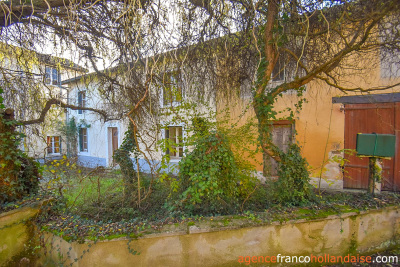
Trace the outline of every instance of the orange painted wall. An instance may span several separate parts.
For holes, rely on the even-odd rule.
[[[345,113],[341,108],[341,104],[332,104],[332,97],[336,97],[346,95],[353,95],[370,94],[367,92],[349,92],[345,93],[318,80],[307,84],[304,96],[308,102],[303,104],[303,108],[295,118],[296,140],[302,148],[302,153],[309,163],[312,177],[318,177],[322,170],[327,175],[323,175],[324,178],[342,179],[321,169],[328,163],[327,161],[332,152],[338,152],[344,148],[344,119]],[[359,87],[367,88],[395,83],[400,81],[399,77],[395,79],[382,78],[378,54],[371,54],[369,56],[363,55],[362,59],[357,56],[348,59],[360,69],[357,74],[342,71],[339,75],[342,84],[352,88]],[[229,106],[231,110],[231,115],[232,121],[239,121],[239,125],[244,123],[251,118],[255,119],[255,114],[251,105],[251,96],[244,98],[231,99],[219,102],[218,110],[220,111]],[[288,92],[278,99],[275,105],[275,110],[285,110],[288,106],[294,109],[294,105],[298,102],[297,94]],[[375,91],[370,93],[385,93],[400,92],[400,86],[383,91]],[[257,156],[258,161],[262,163],[262,156],[260,152]],[[258,163],[256,167],[258,171],[262,171],[262,166]],[[279,115],[283,117],[288,114],[283,113]],[[238,120],[240,113],[242,116]]]

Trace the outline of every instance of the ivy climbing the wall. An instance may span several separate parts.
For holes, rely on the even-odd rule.
[[[38,163],[18,149],[24,135],[16,131],[17,122],[14,119],[14,111],[11,109],[5,109],[1,95],[3,91],[0,87],[0,168],[0,204],[7,202],[15,201],[22,198],[27,195],[37,193],[40,175],[38,165]]]
[[[292,144],[286,153],[274,144],[272,136],[273,126],[273,122],[280,119],[285,119],[291,121],[295,121],[295,116],[299,113],[306,101],[303,95],[306,87],[296,83],[296,76],[293,83],[282,82],[276,87],[271,82],[271,75],[265,75],[271,72],[270,64],[275,67],[275,63],[272,57],[267,60],[264,47],[271,46],[267,50],[272,49],[278,58],[283,56],[278,53],[279,49],[287,40],[281,32],[276,37],[276,43],[272,42],[266,45],[265,40],[260,40],[259,44],[261,49],[262,56],[257,71],[257,78],[253,88],[253,106],[258,121],[259,143],[263,153],[263,160],[264,164],[263,172],[264,176],[268,176],[268,169],[267,162],[272,158],[278,162],[278,182],[272,183],[276,193],[276,200],[281,203],[298,205],[308,200],[313,197],[314,193],[309,183],[308,164],[301,154],[300,147],[296,144]],[[277,100],[285,92],[291,90],[296,91],[298,102],[294,104],[294,109],[289,107],[281,111],[275,110],[274,106]],[[278,22],[275,26],[278,32],[282,29]]]
[[[125,197],[127,198],[132,192],[135,188],[134,184],[137,179],[137,170],[135,170],[134,164],[131,158],[131,153],[134,153],[136,159],[137,153],[135,137],[134,138],[133,123],[129,123],[128,129],[125,133],[122,144],[114,153],[113,158],[115,162],[119,165],[122,173],[125,191]]]
[[[180,170],[179,177],[179,202],[181,207],[188,211],[204,210],[206,206],[209,212],[221,212],[237,204],[238,198],[238,185],[239,183],[237,175],[238,171],[234,156],[224,135],[220,133],[212,133],[197,140],[195,149],[180,161],[179,166]]]
[[[280,151],[278,152],[281,160],[278,165],[278,180],[272,184],[272,191],[275,195],[274,199],[279,203],[293,205],[301,205],[311,200],[315,200],[315,195],[312,189],[312,185],[310,183],[308,168],[308,163],[301,155],[300,147],[296,144],[292,144],[286,153]]]

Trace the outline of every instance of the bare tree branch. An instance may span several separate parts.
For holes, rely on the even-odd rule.
[[[28,125],[40,123],[43,123],[45,119],[47,113],[53,105],[57,105],[63,108],[68,108],[74,110],[83,110],[92,111],[97,113],[103,117],[104,121],[108,121],[118,119],[120,118],[109,118],[107,114],[104,110],[102,110],[86,107],[82,107],[69,104],[67,104],[57,99],[52,98],[47,101],[44,107],[40,113],[40,114],[39,118],[33,120],[23,121],[21,121],[17,122],[23,125]]]
[[[104,1],[92,0],[85,0],[81,1],[73,0],[34,0],[31,2],[25,2],[18,0],[12,0],[8,1],[0,1],[0,27],[6,27],[19,22],[23,19],[29,17],[35,16],[41,14],[46,16],[50,14],[52,10],[59,9],[64,9],[73,7],[75,9],[79,9],[90,8],[94,6],[102,3]],[[107,0],[107,2],[116,2],[127,5],[134,4],[144,8],[150,3],[150,0],[142,0],[138,1],[130,0]]]

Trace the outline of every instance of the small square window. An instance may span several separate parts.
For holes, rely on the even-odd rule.
[[[61,140],[60,136],[47,136],[47,153],[50,154],[59,154],[61,151]]]
[[[46,66],[45,69],[45,84],[56,85],[60,85],[61,79],[59,71],[58,72],[57,68]]]

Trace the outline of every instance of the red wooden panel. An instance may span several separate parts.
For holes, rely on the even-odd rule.
[[[380,134],[395,134],[395,120],[394,103],[382,103],[380,104],[347,104],[345,107],[345,149],[356,150],[356,139],[357,133],[370,133],[374,132]],[[344,188],[367,189],[368,185],[368,158],[361,158],[354,155],[345,154],[345,159],[349,162],[345,165],[344,180]],[[385,190],[393,190],[393,184],[394,164],[395,160],[383,160],[383,185]]]
[[[393,191],[400,191],[400,103],[398,102],[396,103],[395,104],[395,125],[396,145],[396,154],[394,160],[393,158],[394,163],[393,184]]]

